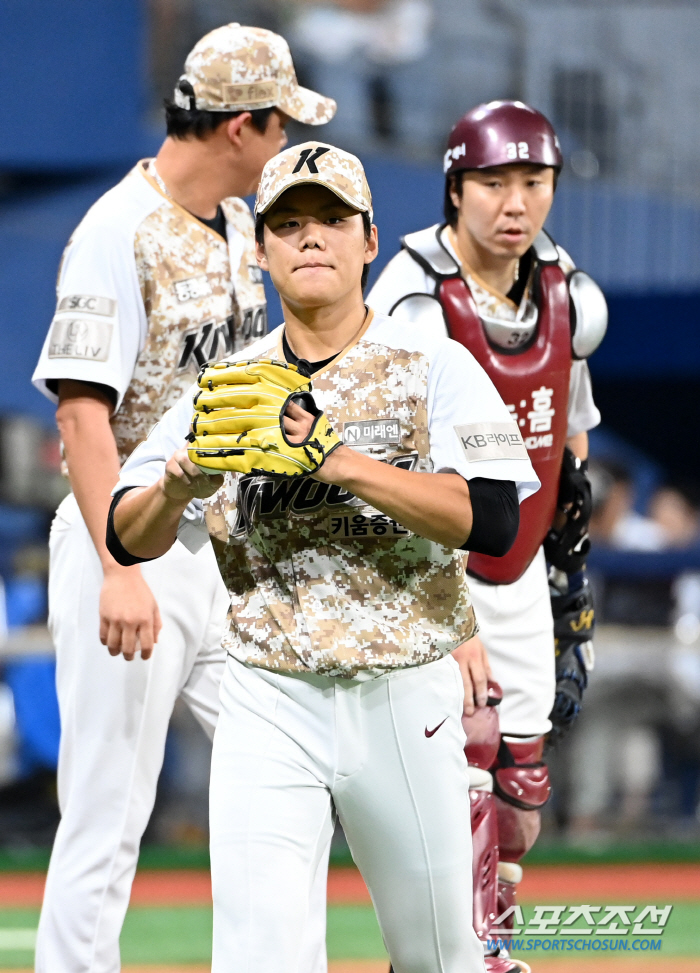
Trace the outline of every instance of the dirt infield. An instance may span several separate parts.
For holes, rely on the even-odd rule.
[[[659,958],[620,958],[613,960],[557,960],[537,959],[537,973],[662,973],[698,973],[698,960],[690,958],[663,959]],[[387,960],[329,960],[328,973],[388,973]],[[169,965],[127,965],[122,968],[122,973],[210,973],[211,965]],[[5,969],[2,973],[33,973],[29,967],[11,970]]]
[[[698,973],[698,959],[680,959],[664,960],[652,959],[589,960],[578,961],[572,960],[537,960],[537,973],[662,973]],[[337,960],[329,962],[328,973],[388,973],[388,960]],[[210,966],[125,966],[122,973],[210,973]]]
[[[700,866],[693,864],[653,864],[529,866],[525,868],[520,893],[520,902],[599,899],[664,900],[674,901],[700,900]],[[139,871],[134,882],[130,904],[137,906],[205,905],[211,903],[211,886],[208,872],[200,870]],[[40,905],[45,879],[44,873],[2,873],[0,877],[0,907],[25,907]],[[331,904],[357,904],[369,902],[369,896],[361,875],[355,868],[334,868],[329,872],[328,899]]]
[[[520,902],[541,902],[549,900],[628,899],[635,901],[646,899],[653,901],[661,898],[675,901],[700,900],[700,867],[696,864],[653,864],[559,866],[529,866],[524,869],[524,878],[519,890]],[[335,904],[368,902],[368,894],[361,876],[355,868],[330,870],[328,885],[328,901]]]
[[[552,961],[538,958],[536,962],[536,973],[662,973],[698,973],[698,958],[663,958],[659,957],[654,959],[620,958],[612,960],[556,960]]]
[[[642,864],[547,866],[530,866],[524,868],[524,876],[520,889],[520,898],[523,902],[548,899],[579,899],[584,902],[589,898],[644,900],[656,901],[661,898],[676,901],[700,899],[700,867],[697,863],[671,864],[650,863]]]
[[[698,959],[680,959],[664,960],[658,959],[605,960],[561,961],[537,960],[537,973],[661,973],[698,973]],[[337,960],[329,961],[328,973],[388,973],[388,960]],[[210,967],[200,966],[125,966],[122,973],[210,973]]]

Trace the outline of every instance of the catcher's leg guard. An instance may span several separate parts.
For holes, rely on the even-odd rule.
[[[485,951],[485,965],[488,973],[530,973],[527,965],[511,959],[506,951],[492,940],[491,931],[498,914],[498,824],[496,804],[493,792],[493,776],[488,770],[495,764],[501,741],[497,710],[503,694],[496,683],[490,682],[488,689],[488,705],[477,709],[472,717],[463,717],[463,726],[468,739],[465,751],[469,764],[471,820],[473,844],[473,925]]]
[[[496,808],[492,791],[493,783],[491,775],[488,771],[473,767],[469,767],[470,785],[469,789],[473,850],[472,870],[473,874],[473,926],[484,947],[497,915],[498,869],[498,826]]]
[[[547,766],[542,760],[544,737],[528,741],[502,739],[495,768],[493,772],[499,830],[500,861],[517,862],[533,845],[539,833],[540,825],[540,809],[547,801],[551,792]]]
[[[540,830],[540,810],[550,795],[548,770],[542,759],[544,738],[526,741],[503,737],[493,772],[496,810],[498,822],[499,860],[498,873],[497,911],[502,939],[514,925],[517,885],[522,877],[522,869],[517,863],[535,842]],[[504,950],[490,963],[487,957],[486,966],[488,973],[504,973],[511,970],[529,973],[529,966],[520,960],[512,960]],[[499,918],[510,910],[510,914],[504,921]],[[496,961],[509,965],[493,966]]]
[[[502,936],[513,930],[515,924],[514,909],[516,901],[517,884],[521,881],[523,872],[521,866],[515,863],[505,862],[499,862],[498,869],[498,886],[497,909],[499,920],[498,928],[504,930]],[[509,914],[503,919],[499,919],[507,913]]]
[[[498,887],[497,906],[498,918],[509,912],[508,916],[503,920],[498,922],[498,939],[507,939],[512,933],[515,923],[514,909],[516,902],[516,887],[522,878],[522,868],[517,864],[505,862],[499,862],[498,869]],[[501,949],[497,955],[492,957],[485,957],[485,962],[487,973],[531,973],[529,965],[520,959],[514,959],[509,956],[507,949]]]

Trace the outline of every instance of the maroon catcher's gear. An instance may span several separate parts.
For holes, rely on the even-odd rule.
[[[510,584],[522,576],[540,547],[553,521],[557,505],[560,472],[567,435],[567,415],[571,362],[571,333],[569,295],[566,278],[558,263],[558,250],[550,243],[549,247],[536,247],[538,261],[535,291],[538,297],[539,317],[535,340],[521,350],[509,353],[489,344],[472,295],[460,272],[442,281],[436,294],[443,308],[450,336],[469,350],[486,371],[506,404],[511,404],[519,418],[521,432],[530,432],[524,438],[532,464],[542,484],[539,491],[525,500],[520,507],[520,527],[513,547],[504,557],[496,558],[476,553],[469,555],[468,572],[491,583]]]
[[[547,766],[542,759],[545,738],[541,737],[533,741],[502,741],[496,764],[492,769],[498,821],[499,857],[502,862],[518,862],[534,844],[540,829],[540,808],[548,801],[551,791]]]
[[[485,957],[485,968],[488,973],[531,973],[531,967],[523,961],[511,958],[505,953],[504,955],[490,956]]]
[[[490,342],[460,267],[439,240],[442,226],[407,235],[402,245],[436,282],[435,297],[442,307],[449,335],[469,350],[486,372],[517,420],[533,466],[541,482],[538,492],[524,500],[520,507],[520,526],[514,545],[504,557],[495,557],[471,552],[467,572],[492,584],[509,584],[519,579],[530,564],[550,529],[557,507],[560,476],[568,428],[567,414],[572,354],[570,299],[566,277],[559,265],[559,251],[544,231],[534,240],[535,268],[533,291],[538,311],[537,327],[531,341],[516,350],[503,349]]]
[[[495,762],[501,742],[498,712],[497,707],[501,702],[503,694],[500,685],[494,681],[489,680],[487,690],[487,702],[486,706],[476,708],[472,716],[462,716],[462,723],[467,739],[465,751],[469,765],[485,770],[489,770]]]
[[[492,779],[489,769],[496,760],[501,740],[497,708],[502,699],[502,689],[495,681],[489,680],[487,690],[487,705],[476,709],[472,716],[462,716],[462,723],[467,739],[465,751],[470,768],[470,811],[473,847],[473,925],[480,940],[485,945],[496,916],[498,883],[498,826]]]
[[[471,824],[473,847],[473,924],[480,941],[485,944],[490,935],[490,931],[497,917],[498,871],[498,823],[494,795],[490,791],[478,787],[470,787]]]
[[[516,903],[516,896],[517,884],[522,880],[522,869],[518,864],[504,863],[499,863],[497,908],[499,918],[509,912],[509,916],[500,922],[498,928],[507,931],[513,931],[515,924],[514,907]]]
[[[552,126],[544,115],[519,101],[496,101],[480,105],[465,114],[456,124],[450,134],[444,160],[445,175],[464,170],[485,168],[516,163],[529,163],[549,166],[559,170],[563,163],[559,142]]]
[[[494,791],[503,800],[517,808],[524,810],[539,810],[547,801],[551,792],[547,766],[542,759],[545,738],[540,737],[533,741],[522,742],[511,740],[507,742],[502,739],[496,765],[492,770],[494,778]]]
[[[499,860],[516,862],[533,843],[539,829],[539,814],[536,809],[550,796],[546,767],[542,761],[543,738],[532,741],[506,741],[501,737],[498,720],[498,707],[502,698],[502,690],[496,681],[489,680],[487,705],[476,709],[472,716],[461,718],[467,738],[466,753],[470,772],[470,810],[473,846],[473,926],[486,951],[494,937],[495,920],[515,902],[516,882],[499,873],[510,868],[509,878],[522,873],[517,865],[499,866]],[[510,958],[503,949],[484,956],[487,973],[527,973],[529,966]],[[498,783],[499,773],[502,779],[501,790]]]

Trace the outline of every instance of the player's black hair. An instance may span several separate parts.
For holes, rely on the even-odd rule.
[[[262,246],[264,242],[265,213],[257,217],[255,224],[255,238],[257,243]],[[361,213],[365,240],[369,240],[371,232],[372,223],[369,215],[366,211]],[[361,286],[364,293],[369,276],[370,264],[365,264],[363,270],[361,280]]]
[[[242,114],[242,111],[224,112],[182,108],[167,98],[164,102],[165,108],[167,136],[182,140],[193,137],[202,140],[224,123]],[[275,111],[274,107],[250,110],[252,124],[262,133],[266,131],[270,116]],[[194,105],[194,89],[187,80],[181,79],[178,83],[179,90],[192,99],[190,103]]]
[[[455,206],[451,198],[450,191],[453,189],[461,200],[463,185],[463,177],[466,172],[471,170],[462,170],[451,174],[446,178],[443,211],[445,222],[454,229],[456,226],[458,218],[458,210]],[[559,173],[557,168],[552,167],[554,170],[554,183],[553,188],[556,190]],[[549,167],[538,164],[538,168],[543,169]]]

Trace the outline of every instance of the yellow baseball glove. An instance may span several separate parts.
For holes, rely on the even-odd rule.
[[[189,441],[188,453],[190,460],[207,473],[236,472],[240,473],[291,477],[311,475],[319,469],[329,454],[341,443],[322,411],[317,408],[311,394],[311,382],[293,365],[268,359],[232,363],[222,362],[202,368],[198,378],[200,389],[194,400],[195,409]],[[284,434],[283,415],[291,400],[316,417],[310,432],[302,443],[291,443]]]

